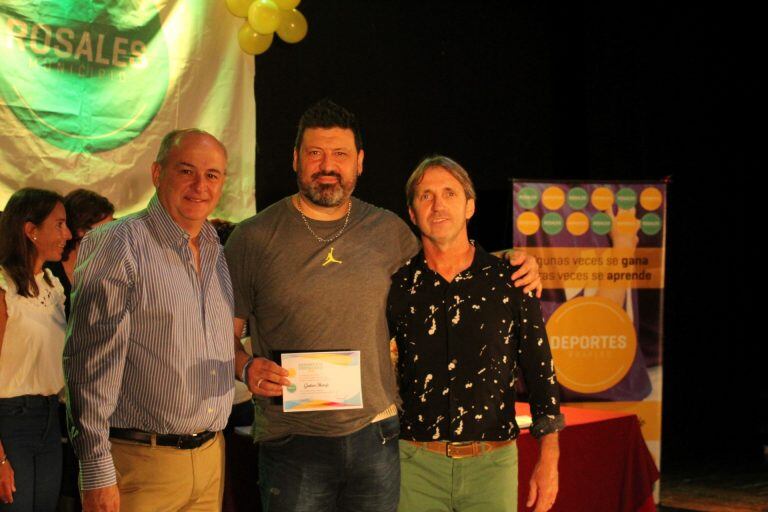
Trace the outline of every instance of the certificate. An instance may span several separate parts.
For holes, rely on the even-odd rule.
[[[319,411],[363,408],[360,369],[360,351],[333,351],[331,352],[306,352],[281,354],[281,366],[289,372],[290,385],[283,387],[283,412]]]

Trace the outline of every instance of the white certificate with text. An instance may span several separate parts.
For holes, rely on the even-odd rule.
[[[283,412],[318,411],[363,408],[360,367],[360,351],[333,351],[331,352],[315,352],[285,353],[281,354],[281,366],[289,372],[290,385],[283,387]]]

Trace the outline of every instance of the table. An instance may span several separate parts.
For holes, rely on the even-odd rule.
[[[552,511],[573,512],[619,512],[656,511],[652,494],[654,482],[659,478],[659,472],[642,436],[637,415],[567,407],[560,407],[566,419],[566,428],[560,434],[559,494]],[[529,480],[538,457],[538,442],[527,430],[518,438],[519,462],[519,510],[524,512],[529,489]],[[530,415],[528,404],[518,403],[515,410],[518,415]]]

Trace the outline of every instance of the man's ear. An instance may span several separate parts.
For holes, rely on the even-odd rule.
[[[156,189],[159,185],[160,178],[162,173],[162,167],[160,163],[156,162],[152,163],[151,172],[153,185],[154,185]]]
[[[468,220],[471,219],[475,212],[475,200],[473,199],[468,199],[467,201],[465,217],[467,221]]]
[[[416,221],[415,214],[412,208],[409,206],[408,208],[409,216],[411,220],[411,222],[415,225],[417,225]]]
[[[358,170],[357,175],[359,176],[361,175],[363,171],[364,152],[361,148],[358,152],[357,157]]]

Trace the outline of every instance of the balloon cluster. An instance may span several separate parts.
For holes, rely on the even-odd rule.
[[[255,55],[263,53],[269,48],[273,40],[275,31],[283,41],[289,43],[297,43],[305,37],[307,32],[307,20],[296,8],[301,0],[226,0],[227,8],[233,15],[247,19],[238,32],[238,41],[241,48],[246,54]]]

